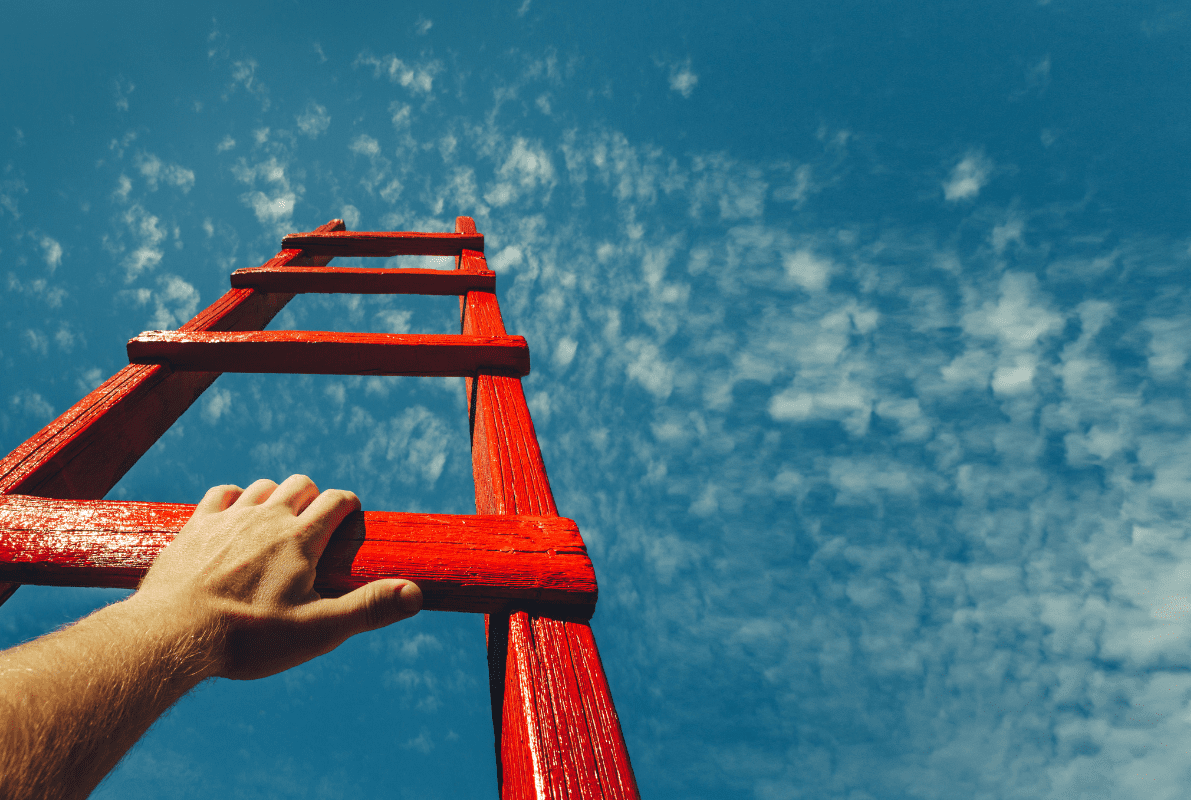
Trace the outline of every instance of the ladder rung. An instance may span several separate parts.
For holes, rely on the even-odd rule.
[[[170,365],[174,369],[187,371],[363,375],[444,376],[468,377],[482,372],[526,376],[530,369],[528,346],[522,336],[419,335],[288,330],[284,331],[232,331],[228,332],[148,331],[128,341],[127,350],[131,363]]]
[[[409,232],[361,232],[339,231],[324,233],[295,233],[286,235],[282,241],[282,249],[303,249],[306,254],[321,256],[379,256],[416,255],[457,256],[464,250],[484,251],[484,236],[477,234]]]
[[[427,269],[347,268],[321,267],[258,267],[235,270],[230,277],[233,288],[254,288],[264,292],[298,293],[403,294],[426,295],[460,295],[470,291],[495,291],[496,274],[491,271],[470,272]]]
[[[336,529],[318,565],[315,588],[322,596],[337,596],[378,578],[406,578],[418,584],[425,595],[425,609],[491,613],[514,604],[548,614],[586,619],[593,614],[597,593],[594,571],[575,522],[563,517],[498,516],[354,512]],[[0,497],[0,580],[40,585],[135,588],[160,551],[176,536],[195,509],[194,505],[107,501],[75,501],[13,495]]]

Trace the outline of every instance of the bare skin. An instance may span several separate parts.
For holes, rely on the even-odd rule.
[[[337,599],[321,599],[313,589],[315,566],[335,527],[360,504],[351,492],[318,489],[308,477],[293,475],[281,484],[261,479],[248,487],[222,486],[209,490],[186,526],[155,562],[135,594],[61,630],[0,654],[0,798],[85,798],[163,712],[194,687],[208,678],[252,679],[272,675],[332,650],[349,637],[411,616],[421,608],[421,592],[415,584],[401,580],[378,580]]]

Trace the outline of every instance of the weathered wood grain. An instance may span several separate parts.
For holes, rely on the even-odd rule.
[[[422,587],[426,609],[477,612],[500,611],[515,601],[560,616],[587,620],[595,607],[596,587],[593,568],[574,521],[556,516],[438,515],[356,511],[336,529],[317,567],[316,589],[322,596],[338,596],[379,578],[407,578]],[[39,585],[135,588],[160,552],[176,536],[195,510],[193,505],[137,502],[59,500],[19,495],[0,496],[0,580]]]
[[[524,609],[488,616],[488,659],[497,747],[497,766],[501,798],[635,798],[639,796],[628,754],[591,629],[586,623],[557,620]],[[558,514],[519,378],[483,374],[466,379],[470,411],[477,512],[484,514]],[[506,334],[494,293],[468,292],[460,302],[464,334],[493,336]],[[463,253],[458,262],[460,268],[485,269],[483,253]],[[474,234],[474,221],[460,216],[455,229]]]
[[[126,366],[14,450],[0,462],[0,494],[23,493],[57,498],[96,499],[103,497],[218,376],[215,372],[174,372],[158,366]],[[250,289],[232,289],[181,328],[197,331],[262,330],[293,295],[266,293]],[[268,262],[267,266],[301,265],[324,266],[329,258],[304,256],[299,249],[284,249]],[[335,219],[315,230],[318,234],[344,230],[343,220]],[[15,591],[15,584],[0,585],[0,604]]]
[[[131,362],[167,364],[175,370],[310,374],[441,376],[464,376],[484,370],[521,375],[529,373],[528,346],[520,336],[482,336],[391,334],[313,331],[220,332],[148,331],[130,340],[126,348]]]
[[[484,238],[478,234],[409,232],[321,232],[289,234],[282,239],[283,249],[300,248],[308,255],[335,257],[371,256],[382,257],[406,255],[457,256],[465,249],[480,251],[484,250]]]
[[[461,295],[468,291],[495,291],[495,272],[468,272],[428,269],[354,268],[321,267],[259,267],[240,269],[231,274],[231,285],[236,288],[254,288],[266,292],[438,295]]]

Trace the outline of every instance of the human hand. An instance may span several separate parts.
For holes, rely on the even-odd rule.
[[[260,479],[244,490],[232,485],[210,488],[176,539],[161,552],[130,601],[158,616],[158,624],[184,626],[184,635],[207,642],[210,663],[204,666],[204,675],[248,680],[272,675],[332,650],[353,634],[385,626],[418,613],[423,599],[417,584],[397,579],[376,580],[339,598],[322,599],[313,589],[316,565],[335,527],[360,505],[354,493],[337,490],[319,491],[309,478],[295,474],[280,484]]]

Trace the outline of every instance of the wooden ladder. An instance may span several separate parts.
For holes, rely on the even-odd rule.
[[[597,594],[594,572],[575,523],[558,515],[519,377],[529,373],[529,352],[523,337],[507,335],[495,294],[495,273],[487,269],[483,240],[470,217],[458,217],[454,233],[348,232],[338,219],[307,233],[284,236],[281,251],[261,267],[234,271],[229,292],[177,330],[146,332],[128,342],[129,364],[0,461],[0,604],[22,584],[135,588],[159,552],[188,520],[195,506],[101,499],[222,372],[460,376],[466,381],[477,515],[441,515],[357,512],[338,528],[318,565],[316,589],[324,596],[336,596],[379,577],[404,577],[421,585],[427,609],[483,612],[485,624],[499,791],[501,798],[638,798],[638,790],[590,624]],[[296,292],[459,295],[462,335],[438,336],[262,330]],[[456,270],[339,268],[326,266],[336,256],[388,256],[455,255]]]

